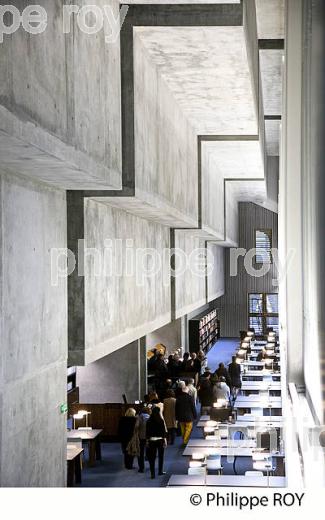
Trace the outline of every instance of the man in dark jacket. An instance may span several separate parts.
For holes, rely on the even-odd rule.
[[[209,413],[208,409],[213,405],[213,386],[210,378],[211,374],[209,372],[206,376],[201,378],[199,384],[198,391],[198,395],[201,405],[201,414],[208,413]]]
[[[175,409],[176,419],[179,423],[181,430],[184,445],[187,444],[191,434],[193,426],[193,421],[197,418],[196,410],[193,397],[189,395],[187,386],[185,387],[182,393],[177,397],[176,401],[176,405]]]
[[[225,363],[220,363],[218,368],[215,372],[215,374],[218,378],[223,377],[224,377],[228,386],[231,387],[231,380],[227,369],[224,364]]]

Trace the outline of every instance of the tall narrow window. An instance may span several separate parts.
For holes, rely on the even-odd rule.
[[[279,325],[278,302],[278,294],[274,293],[261,293],[255,294],[249,294],[248,308],[249,314],[249,328],[254,329],[256,336],[265,336],[270,328],[275,331],[278,336],[279,332]]]
[[[272,229],[265,229],[263,230],[256,230],[255,233],[256,263],[261,264],[272,263],[272,255],[271,251],[272,247]]]

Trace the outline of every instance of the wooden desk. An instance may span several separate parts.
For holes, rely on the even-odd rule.
[[[81,430],[72,430],[67,432],[67,439],[71,440],[81,438],[83,442],[87,442],[89,446],[89,461],[88,463],[90,467],[95,466],[96,460],[101,460],[101,450],[100,441],[99,437],[103,430],[101,429],[88,430],[87,431]]]
[[[168,483],[168,487],[204,486],[227,487],[266,487],[279,488],[286,487],[286,477],[261,477],[231,476],[233,475],[225,476],[217,476],[211,475],[203,476],[181,475],[172,475]]]
[[[81,460],[82,454],[84,450],[81,448],[69,447],[69,444],[67,447],[67,454],[66,458],[67,462],[67,486],[72,487],[74,483],[81,484]]]

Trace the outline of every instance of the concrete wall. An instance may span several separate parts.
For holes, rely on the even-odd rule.
[[[303,363],[304,377],[307,391],[316,419],[320,424],[324,424],[325,412],[324,413],[325,379],[324,371],[325,357],[324,340],[325,336],[324,295],[325,274],[324,269],[324,253],[325,249],[324,232],[325,213],[324,208],[324,148],[322,144],[325,133],[325,109],[324,100],[325,70],[323,57],[324,53],[325,19],[325,3],[319,0],[314,2],[308,1],[304,3],[304,15],[303,20],[304,32],[303,105],[304,109],[302,126],[303,148],[303,177],[302,182],[303,212],[302,219],[303,249],[302,253],[304,290]]]
[[[121,152],[120,61],[119,40],[113,44],[105,44],[105,34],[103,30],[94,35],[88,35],[79,29],[76,16],[72,16],[71,29],[68,34],[63,34],[63,0],[40,0],[39,5],[46,9],[48,22],[45,32],[31,37],[22,27],[9,37],[4,35],[4,41],[1,45],[0,76],[0,99],[1,129],[11,136],[19,139],[67,163],[74,164],[88,175],[80,174],[85,189],[92,186],[121,188]],[[62,163],[50,180],[57,185],[59,179],[63,187],[81,187],[77,170],[71,177],[68,169]],[[96,0],[92,3],[101,8],[105,5],[112,7],[117,17],[120,3],[116,0]],[[25,0],[19,0],[14,3],[21,12],[26,6]],[[34,176],[48,176],[47,172],[35,168]],[[88,2],[83,0],[77,4],[81,7]],[[19,155],[15,158],[19,161]]]
[[[168,253],[164,255],[164,249],[169,248],[170,233],[168,228],[161,226],[112,207],[87,199],[85,205],[85,243],[87,248],[96,250],[95,257],[91,254],[86,253],[85,271],[85,362],[88,363],[107,355],[117,349],[170,322],[171,316],[170,270]],[[102,266],[106,265],[106,270],[98,267],[94,258],[98,258]],[[133,256],[134,264],[129,264],[127,259]],[[143,249],[148,250],[149,256],[143,256]],[[112,251],[112,256],[108,255],[104,261],[108,251]],[[128,264],[132,270],[128,272]]]
[[[282,336],[281,340],[282,346],[287,355],[288,381],[303,384],[304,380],[303,371],[303,280],[304,274],[302,259],[302,199],[303,195],[302,186],[302,86],[303,38],[302,19],[302,0],[287,0],[286,5],[287,10],[286,21],[286,64],[284,82],[284,113],[282,129],[282,151],[280,173],[279,221],[280,225],[279,257],[283,266],[291,254],[290,268],[280,286],[280,307]]]
[[[181,252],[175,256],[175,271],[177,275],[174,280],[175,300],[174,298],[175,317],[179,318],[203,305],[207,302],[206,287],[206,277],[205,262],[202,255],[205,251],[205,241],[198,236],[192,234],[191,231],[183,230],[175,230],[175,249]]]
[[[239,240],[239,216],[238,199],[236,195],[236,189],[235,185],[231,182],[226,182],[225,189],[225,204],[226,208],[225,223],[225,237],[226,243],[230,246],[237,247]]]
[[[134,41],[135,97],[135,177],[136,197],[143,201],[151,203],[163,213],[174,215],[179,219],[183,218],[185,227],[196,227],[198,223],[198,154],[196,133],[185,118],[179,105],[174,98],[158,69],[152,62],[135,31]]]
[[[182,344],[182,326],[181,319],[178,319],[157,330],[146,336],[146,348],[148,351],[155,347],[159,343],[163,344],[171,351],[176,348],[181,348]]]
[[[65,440],[66,416],[60,414],[59,405],[66,402],[67,316],[67,302],[66,279],[60,279],[57,286],[51,285],[51,248],[66,248],[66,205],[64,192],[58,191],[19,177],[0,174],[1,232],[0,280],[2,299],[1,345],[0,400],[3,406],[1,414],[1,453],[0,486],[64,486],[66,478],[66,444]]]
[[[224,195],[225,185],[223,175],[217,167],[212,155],[208,153],[206,146],[202,145],[202,156],[201,160],[202,176],[202,228],[208,232],[211,230],[218,240],[224,240],[225,226],[225,202]]]
[[[207,243],[208,255],[208,263],[211,257],[212,264],[211,268],[211,272],[209,268],[207,275],[207,301],[210,302],[220,297],[224,294],[225,290],[225,284],[224,261],[225,249],[212,243]]]
[[[267,187],[268,199],[276,204],[278,203],[279,191],[279,156],[267,156],[266,160],[267,174],[266,178],[267,180]]]
[[[144,393],[143,382],[146,378],[146,352],[140,341],[136,341],[95,362],[91,363],[85,367],[78,367],[77,372],[77,383],[80,393],[80,402],[86,404],[109,403],[123,403],[122,395],[125,394],[130,403],[143,398]]]
[[[261,292],[271,293],[278,292],[278,287],[272,283],[273,279],[277,280],[277,272],[275,264],[272,264],[269,273],[259,278],[249,275],[245,269],[242,256],[238,260],[238,276],[230,277],[230,249],[225,249],[225,295],[217,300],[217,306],[220,310],[221,330],[221,335],[225,337],[239,337],[239,331],[247,329],[248,325],[248,293]],[[275,249],[278,245],[277,214],[251,203],[239,203],[239,248],[243,248],[248,251],[255,247],[255,229],[272,229],[273,237],[273,243],[272,245]]]

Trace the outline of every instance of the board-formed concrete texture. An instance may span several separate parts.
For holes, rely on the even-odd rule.
[[[9,171],[38,178],[66,189],[120,189],[122,184],[121,169],[121,131],[120,78],[119,69],[120,57],[119,40],[113,44],[105,44],[105,31],[101,31],[95,36],[91,37],[79,29],[76,16],[72,17],[70,31],[63,34],[63,0],[41,0],[37,3],[46,10],[48,23],[45,31],[32,37],[21,28],[1,43],[0,81],[0,111],[1,117],[0,130],[6,133],[8,150],[20,165],[4,164]],[[28,150],[28,154],[43,153],[44,163],[36,160],[34,165],[35,173],[25,169],[24,156],[17,147],[17,139]],[[113,9],[114,15],[118,17],[119,3],[115,0],[94,0],[93,4],[102,8],[105,4]],[[54,172],[47,171],[48,162],[58,160]],[[27,4],[21,0],[15,3],[21,12]],[[82,171],[78,179],[78,170]]]
[[[280,39],[284,38],[285,28],[285,0],[256,0],[257,28],[259,39]]]
[[[173,97],[154,63],[148,57],[146,50],[135,32],[134,44],[135,96],[135,166],[134,178],[135,192],[133,197],[106,196],[102,197],[95,197],[95,200],[115,206],[137,215],[171,227],[198,227],[198,151],[196,134]]]
[[[182,326],[181,319],[173,320],[173,321],[161,328],[156,330],[151,333],[146,335],[145,339],[146,349],[148,351],[154,348],[158,344],[162,344],[166,346],[177,349],[181,347],[182,343]]]
[[[207,134],[236,135],[240,134],[257,135],[257,124],[251,74],[246,46],[245,30],[243,26],[239,27],[216,27],[194,28],[190,27],[174,28],[136,28],[136,33],[153,61],[159,69],[184,114],[199,134]]]
[[[85,337],[84,351],[73,351],[70,344],[69,356],[72,364],[86,364],[102,357],[164,325],[171,320],[170,268],[169,261],[170,232],[168,228],[98,202],[87,199],[85,205],[85,246],[89,251],[85,253],[85,307],[84,311]],[[97,251],[94,257],[92,250]]]
[[[225,289],[224,257],[225,248],[219,246],[213,243],[209,242],[207,244],[207,260],[208,258],[207,267],[207,301],[211,302],[224,295]]]
[[[260,60],[262,89],[264,112],[265,115],[275,116],[282,114],[282,75],[284,51],[276,49],[259,50]]]
[[[197,165],[198,161],[197,140],[195,130],[179,105],[159,69],[142,43],[141,36],[135,29],[134,43],[135,97],[135,196],[145,201],[149,199],[155,201],[155,206],[163,212],[165,206],[171,206],[170,213],[174,220],[184,213],[184,224],[179,223],[179,227],[198,227],[198,174]],[[178,211],[173,215],[173,207]]]
[[[123,394],[126,395],[128,402],[131,403],[144,398],[141,392],[143,378],[147,377],[142,371],[143,365],[146,366],[146,351],[141,346],[140,341],[136,341],[84,367],[78,367],[77,374],[77,385],[79,386],[80,398],[80,402],[85,403],[123,403]],[[141,363],[140,357],[143,358],[144,363]]]
[[[175,235],[174,244],[176,253],[174,258],[176,275],[174,279],[174,287],[175,293],[174,300],[174,316],[176,319],[181,317],[204,305],[207,301],[206,288],[206,258],[205,260],[206,249],[205,240],[192,234],[190,230],[175,230]]]
[[[157,5],[169,5],[172,3],[176,3],[181,5],[184,4],[239,4],[241,0],[179,0],[172,2],[169,0],[121,0],[120,3],[130,5],[144,4]]]
[[[1,449],[0,486],[64,486],[66,481],[66,416],[60,413],[60,405],[66,402],[67,324],[67,300],[66,279],[60,278],[57,285],[52,284],[51,248],[66,248],[66,206],[65,193],[20,177],[0,174],[0,192],[2,229],[1,244],[2,253],[0,266],[2,295],[1,360],[0,394],[3,407],[1,421]]]
[[[202,230],[209,233],[222,243],[227,238],[232,237],[231,243],[235,244],[236,231],[231,233],[232,227],[225,223],[233,217],[228,212],[234,206],[229,199],[231,191],[226,192],[228,185],[235,181],[236,186],[234,204],[241,200],[245,201],[250,200],[259,204],[267,201],[267,194],[265,178],[264,159],[262,155],[261,142],[252,135],[250,139],[244,137],[236,140],[232,138],[223,141],[222,137],[200,142],[202,151],[201,160],[202,182],[201,194],[202,198]],[[227,196],[228,204],[224,205]]]

